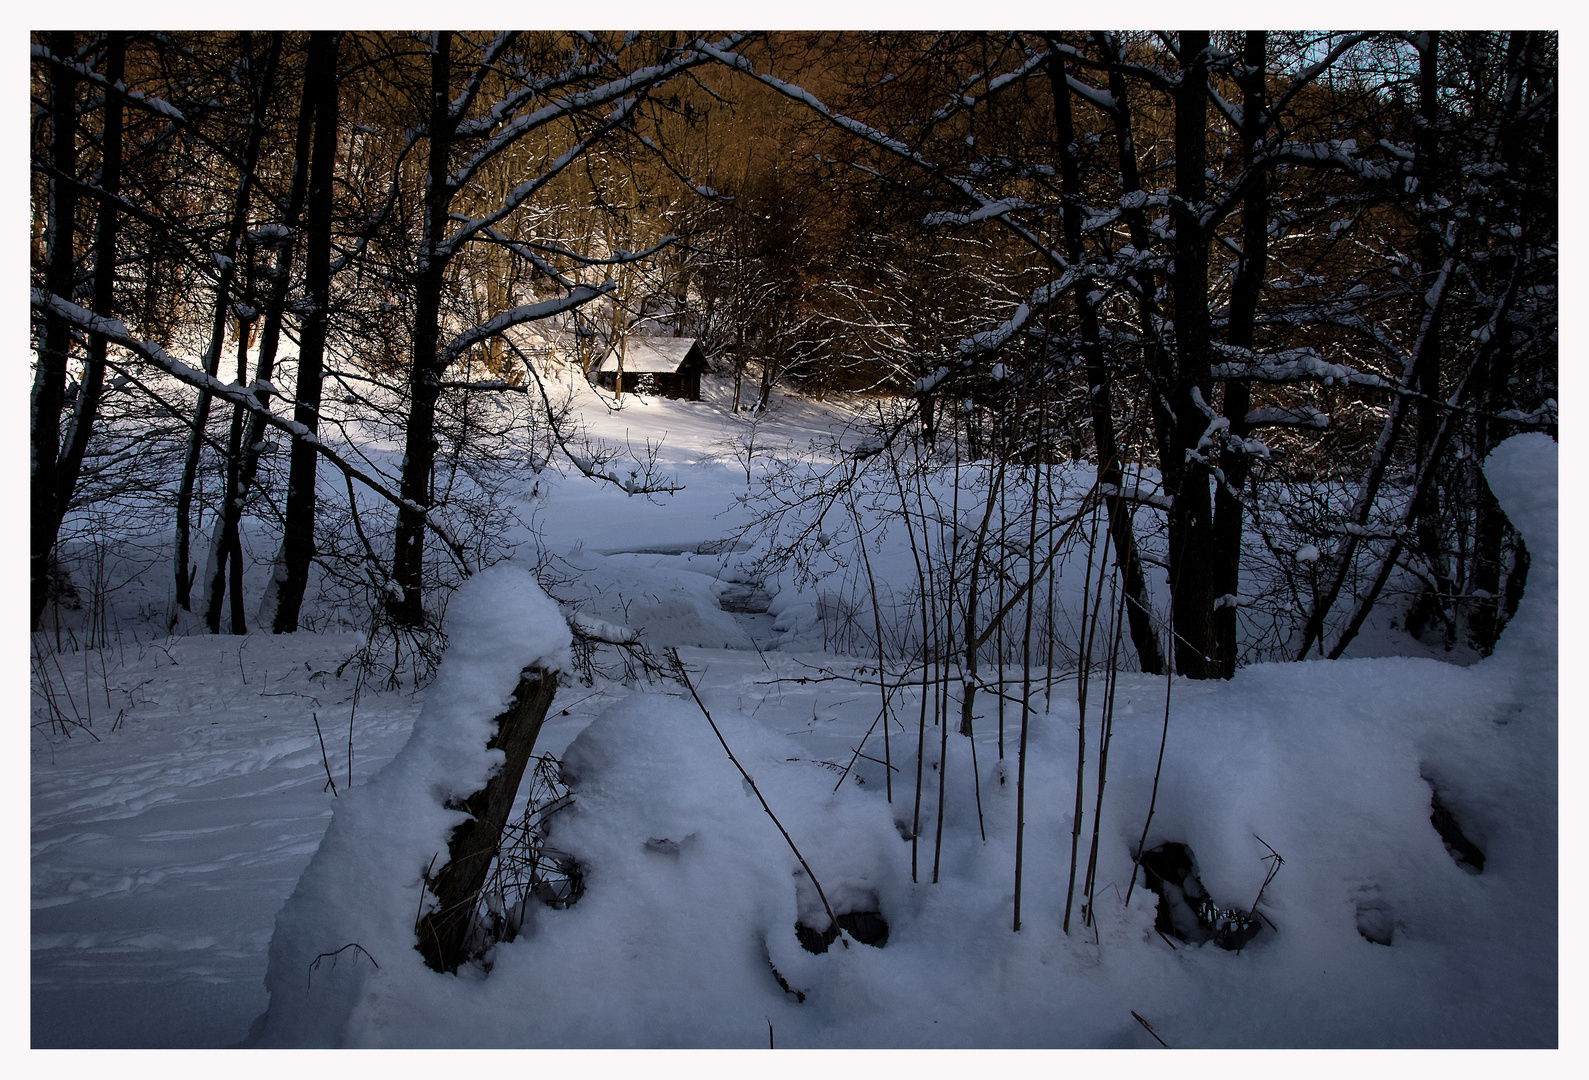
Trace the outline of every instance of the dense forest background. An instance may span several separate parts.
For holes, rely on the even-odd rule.
[[[639,494],[664,492],[669,478],[584,440],[558,405],[559,378],[584,373],[632,334],[694,336],[734,388],[732,410],[754,416],[774,387],[875,400],[876,430],[820,475],[791,478],[768,506],[809,517],[777,557],[798,563],[833,517],[890,491],[922,532],[920,594],[944,595],[942,652],[1004,648],[1068,528],[1039,479],[1057,463],[1091,462],[1137,666],[1226,678],[1246,659],[1341,654],[1392,588],[1398,625],[1426,643],[1487,653],[1519,598],[1529,559],[1477,469],[1491,447],[1518,431],[1557,430],[1557,37],[1549,32],[1204,33],[289,33],[39,32],[32,36],[31,625],[104,638],[115,631],[89,562],[58,557],[77,541],[148,553],[146,573],[170,576],[167,632],[291,631],[338,604],[415,641],[438,628],[452,587],[504,554],[509,478],[554,462]],[[934,548],[915,476],[975,477],[982,520]],[[272,538],[263,566],[244,559],[243,532]],[[262,608],[244,606],[244,574],[269,580]]]

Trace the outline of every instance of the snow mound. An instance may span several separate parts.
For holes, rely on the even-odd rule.
[[[561,562],[572,572],[572,579],[559,589],[560,598],[576,606],[582,617],[624,628],[654,652],[671,647],[751,649],[751,643],[742,624],[721,608],[714,587],[722,573],[721,557],[713,555],[667,555],[652,553],[626,552],[604,555],[585,549],[567,553]]]
[[[878,912],[889,928],[882,948],[843,937],[820,956],[802,949],[794,925],[824,926],[821,904],[797,860],[687,695],[638,693],[605,710],[572,743],[564,761],[575,803],[553,819],[549,844],[580,862],[586,891],[573,907],[535,911],[516,940],[495,946],[489,972],[431,973],[412,946],[421,875],[455,820],[443,801],[485,776],[484,720],[510,691],[517,661],[501,663],[490,688],[473,686],[476,634],[504,635],[470,600],[410,745],[375,782],[346,800],[278,926],[271,957],[272,1004],[255,1041],[288,1045],[449,1046],[777,1046],[1137,1046],[1150,1040],[1135,1013],[1171,1046],[1543,1046],[1557,1041],[1556,446],[1529,435],[1502,444],[1484,465],[1491,487],[1532,553],[1526,595],[1493,656],[1466,668],[1410,657],[1254,665],[1227,683],[1174,681],[1162,775],[1155,779],[1165,707],[1165,680],[1122,673],[1104,797],[1095,804],[1098,695],[1089,704],[1084,816],[1075,835],[1076,712],[1062,683],[1048,712],[1033,715],[1027,751],[1022,929],[1012,933],[1016,757],[998,758],[987,715],[978,718],[976,785],[966,737],[929,732],[918,764],[911,730],[895,726],[893,806],[885,800],[875,758],[834,784],[875,710],[853,686],[820,707],[821,687],[762,657],[720,652],[695,680],[725,739],[820,878],[836,914]],[[1132,865],[1155,783],[1158,798],[1144,847],[1184,843],[1217,906],[1263,916],[1262,930],[1239,952],[1172,941],[1154,932],[1155,900]],[[1073,834],[1085,866],[1095,807],[1101,807],[1094,910],[1061,931]],[[908,838],[916,772],[922,772],[918,873]],[[913,717],[907,690],[895,716]]]
[[[501,751],[487,750],[495,719],[509,704],[523,667],[535,665],[561,671],[569,667],[570,633],[558,609],[523,568],[501,563],[469,579],[455,594],[449,613],[450,643],[407,744],[374,779],[340,797],[322,843],[275,922],[266,981],[272,1002],[249,1036],[256,1045],[326,1046],[365,1041],[358,1034],[366,1024],[379,1024],[377,1003],[397,984],[438,979],[455,986],[455,978],[430,972],[415,949],[414,925],[422,902],[424,876],[434,858],[444,862],[450,832],[467,815],[446,805],[479,789],[504,760]]]
[[[1518,609],[1506,627],[1488,663],[1511,668],[1518,684],[1549,692],[1554,715],[1558,641],[1559,550],[1558,545],[1558,455],[1556,443],[1543,433],[1528,433],[1506,440],[1485,459],[1483,469],[1487,482],[1510,523],[1522,534],[1530,560],[1524,595]]]

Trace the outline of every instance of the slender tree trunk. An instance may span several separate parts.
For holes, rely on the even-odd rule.
[[[762,368],[757,407],[758,412],[764,412],[768,407],[775,371],[781,371],[782,336],[776,329],[767,338],[767,345],[764,350]]]
[[[113,315],[118,221],[115,200],[120,191],[123,121],[123,100],[118,93],[106,93],[101,145],[100,202],[96,220],[93,310],[102,315]],[[60,468],[60,514],[55,523],[56,533],[77,485],[102,393],[108,342],[102,334],[90,334],[88,358],[64,442],[66,449]],[[106,78],[113,86],[123,81],[126,33],[112,32],[107,36]]]
[[[241,407],[234,406],[229,433],[226,464],[225,493],[212,550],[210,581],[206,601],[206,624],[210,633],[220,633],[221,612],[226,600],[228,579],[234,584],[230,594],[232,614],[230,630],[234,634],[246,634],[246,622],[241,601],[241,552],[239,522],[241,507],[238,502],[243,449],[244,419]],[[254,320],[239,318],[237,326],[238,350],[238,385],[246,385],[248,352]]]
[[[1176,667],[1189,678],[1210,678],[1219,675],[1214,619],[1212,506],[1209,485],[1211,472],[1202,438],[1210,425],[1211,376],[1207,238],[1199,217],[1206,197],[1207,31],[1179,33],[1180,82],[1175,92],[1175,265],[1173,273],[1176,371],[1170,397],[1173,427],[1171,459],[1160,463],[1173,499],[1169,515],[1169,549]]]
[[[118,216],[114,198],[119,194],[122,150],[123,100],[117,92],[106,93],[101,143],[100,205],[96,213],[95,252],[95,271],[92,306],[96,312],[107,315],[113,314]],[[60,526],[76,490],[102,393],[108,346],[105,336],[91,333],[83,373],[62,441],[63,448],[55,483],[57,494],[53,517],[46,523],[51,550],[58,539]],[[112,32],[107,36],[105,78],[114,86],[123,81],[126,33]]]
[[[278,32],[271,37],[254,101],[231,218],[221,256],[215,293],[212,331],[203,369],[212,377],[217,375],[232,305],[232,288],[241,238],[245,227],[265,127],[264,114],[270,97],[283,35]],[[191,517],[199,463],[212,401],[210,392],[200,390],[182,474],[179,484],[176,516],[175,565],[176,605],[170,613],[170,624],[174,627],[178,609],[192,610],[191,591],[197,569],[190,565]]]
[[[1392,460],[1392,454],[1409,406],[1406,391],[1416,385],[1424,354],[1437,327],[1435,313],[1439,310],[1455,270],[1455,258],[1448,255],[1435,284],[1425,298],[1426,308],[1419,335],[1405,368],[1398,393],[1393,396],[1369,466],[1360,484],[1349,519],[1356,528],[1347,530],[1330,556],[1331,574],[1326,586],[1317,596],[1304,625],[1301,643],[1293,659],[1302,661],[1316,641],[1322,649],[1325,622],[1349,576],[1362,532],[1371,515],[1374,503]]]
[[[1252,177],[1242,211],[1243,247],[1230,301],[1227,340],[1231,346],[1252,349],[1257,305],[1266,270],[1269,207],[1268,172],[1257,164],[1268,120],[1265,114],[1266,32],[1252,30],[1245,35],[1243,55],[1243,123],[1242,128],[1243,162]],[[1250,386],[1246,380],[1232,379],[1224,385],[1223,413],[1229,422],[1229,439],[1220,457],[1222,475],[1215,490],[1214,551],[1215,568],[1213,590],[1218,605],[1214,611],[1216,657],[1219,677],[1230,678],[1234,675],[1239,646],[1236,599],[1239,589],[1244,507],[1239,497],[1249,475],[1253,459],[1239,446],[1251,433],[1245,419],[1250,407]]]
[[[46,603],[51,561],[64,505],[70,493],[60,490],[59,458],[71,329],[63,318],[46,315],[42,346],[36,367],[31,401],[30,580],[30,629],[37,629]],[[76,208],[76,75],[63,65],[73,60],[74,42],[71,32],[55,32],[49,36],[49,50],[64,63],[49,67],[51,163],[55,174],[49,178],[46,214],[45,288],[68,301],[73,299],[75,270],[74,239]]]
[[[1345,628],[1328,654],[1329,659],[1339,658],[1361,628],[1387,582],[1412,530],[1413,519],[1419,499],[1435,486],[1438,476],[1438,465],[1459,423],[1458,415],[1448,408],[1439,426],[1428,457],[1418,472],[1411,504],[1394,530],[1394,537],[1388,551],[1380,560],[1367,588],[1363,591]],[[1484,378],[1495,338],[1491,338],[1482,344],[1447,404],[1453,406],[1466,403],[1473,385]],[[1514,271],[1513,277],[1501,299],[1495,321],[1496,325],[1504,325],[1517,292],[1518,276]]]
[[[1164,404],[1173,381],[1173,364],[1161,338],[1157,279],[1152,270],[1144,266],[1132,271],[1130,278],[1136,297],[1144,364],[1154,384],[1149,403],[1160,462],[1167,461],[1172,457],[1172,419]],[[1111,98],[1114,102],[1116,139],[1122,196],[1133,195],[1144,192],[1134,144],[1129,91],[1117,41],[1111,33],[1099,32],[1093,36],[1101,48],[1107,65]],[[1122,210],[1134,250],[1145,254],[1153,251],[1155,240],[1142,205],[1138,203]]]
[[[1090,276],[1078,279],[1073,295],[1082,335],[1082,346],[1089,384],[1088,400],[1097,454],[1098,484],[1115,493],[1105,495],[1109,532],[1127,596],[1127,609],[1133,643],[1143,672],[1161,674],[1163,666],[1140,559],[1134,537],[1132,505],[1123,498],[1124,484],[1112,413],[1112,382],[1104,355],[1096,307],[1091,298],[1096,286]],[[1083,202],[1070,96],[1066,79],[1064,58],[1056,37],[1045,35],[1050,54],[1049,73],[1061,167],[1066,255],[1072,266],[1082,266],[1084,256],[1081,229]]]
[[[414,285],[416,308],[409,389],[410,401],[400,493],[406,504],[399,508],[392,576],[403,594],[389,608],[400,625],[416,627],[424,623],[423,584],[425,510],[431,505],[431,476],[437,445],[434,432],[436,404],[440,394],[438,355],[441,298],[447,261],[441,250],[453,191],[448,182],[448,163],[454,121],[449,112],[450,56],[451,34],[437,31],[431,56],[431,107],[429,119],[429,155],[424,228],[420,264]]]
[[[307,308],[301,329],[294,420],[315,434],[318,430],[325,345],[329,320],[332,198],[337,144],[338,109],[337,40],[334,32],[318,31],[311,36],[308,78],[314,81],[314,126],[307,197],[305,272]],[[286,514],[273,631],[284,634],[296,630],[314,551],[314,530],[317,500],[316,485],[317,455],[313,447],[296,439],[291,448]]]
[[[263,408],[269,406],[270,394],[263,388],[273,379],[283,317],[290,288],[298,226],[306,196],[312,142],[316,92],[308,61],[317,55],[311,47],[307,55],[294,148],[294,165],[283,223],[287,235],[281,238],[273,269],[267,273],[270,283],[265,302],[256,371],[254,396]],[[239,521],[254,483],[265,443],[267,423],[261,413],[250,413],[236,491],[228,491],[224,510]],[[257,620],[259,625],[274,627],[277,603],[284,568],[279,557],[267,585]]]
[[[1466,584],[1469,597],[1468,642],[1486,656],[1493,650],[1503,622],[1502,570],[1508,535],[1514,535],[1483,475],[1481,465],[1492,449],[1507,437],[1513,425],[1491,417],[1508,406],[1507,389],[1514,370],[1513,326],[1504,321],[1494,337],[1494,357],[1474,398],[1480,410],[1474,421],[1472,464],[1475,523],[1473,565]],[[1503,117],[1515,116],[1520,108],[1533,38],[1532,32],[1517,31],[1509,35],[1507,61],[1508,89]],[[1526,167],[1524,155],[1529,133],[1525,125],[1505,123],[1503,118],[1498,137],[1499,158],[1509,175],[1519,176]],[[1492,280],[1512,272],[1519,255],[1514,246],[1492,261]],[[1526,194],[1520,193],[1514,214],[1527,215]]]
[[[1425,31],[1419,43],[1419,113],[1415,144],[1414,172],[1420,260],[1424,288],[1430,288],[1445,258],[1441,238],[1438,180],[1439,156],[1439,90],[1438,67],[1440,36],[1438,31]],[[1417,468],[1428,460],[1440,425],[1439,401],[1443,363],[1441,339],[1443,308],[1437,305],[1432,314],[1432,323],[1415,388],[1423,397],[1417,402]],[[1419,501],[1414,513],[1418,552],[1427,563],[1441,592],[1447,592],[1447,568],[1442,554],[1439,487],[1434,485]]]

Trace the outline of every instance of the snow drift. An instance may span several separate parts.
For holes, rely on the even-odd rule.
[[[412,938],[424,871],[458,818],[444,804],[488,775],[487,728],[531,654],[557,657],[567,642],[554,608],[520,570],[495,569],[469,583],[455,601],[452,643],[409,744],[375,781],[340,801],[324,842],[277,921],[267,980],[272,1000],[252,1039],[262,1045],[815,1046],[1149,1046],[1144,1020],[1171,1046],[1550,1046],[1556,1042],[1556,445],[1536,434],[1505,442],[1486,463],[1486,476],[1532,555],[1526,596],[1494,655],[1468,668],[1410,658],[1256,665],[1227,683],[1174,683],[1158,803],[1146,844],[1184,843],[1216,904],[1259,913],[1265,926],[1240,952],[1175,943],[1154,931],[1154,895],[1132,876],[1165,715],[1164,680],[1122,675],[1104,800],[1094,923],[1062,932],[1075,780],[1075,707],[1057,694],[1047,715],[1034,717],[1029,748],[1023,929],[1011,932],[1015,757],[998,758],[986,723],[978,730],[976,786],[965,738],[951,734],[947,761],[926,760],[916,882],[910,868],[914,760],[895,747],[894,803],[884,800],[881,762],[866,761],[842,783],[820,763],[856,740],[820,749],[788,732],[802,690],[757,688],[771,662],[714,655],[698,684],[725,737],[803,851],[837,911],[879,911],[890,930],[880,949],[845,937],[819,956],[800,948],[795,922],[821,925],[810,883],[687,697],[639,694],[608,709],[575,739],[564,760],[576,803],[554,821],[553,841],[585,867],[586,895],[572,908],[540,911],[517,940],[496,946],[491,965],[442,976],[424,967]],[[1435,826],[1441,812],[1486,859],[1477,873]],[[943,849],[932,851],[938,770],[945,782]],[[1090,759],[1084,836],[1093,825]],[[1271,849],[1285,861],[1265,888]]]

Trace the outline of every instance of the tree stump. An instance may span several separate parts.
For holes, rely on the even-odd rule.
[[[472,817],[455,828],[448,844],[448,862],[430,877],[428,883],[439,903],[417,925],[418,946],[428,966],[439,972],[453,972],[464,959],[463,952],[478,893],[497,854],[501,836],[525,770],[556,689],[556,674],[540,668],[524,668],[510,707],[496,718],[496,730],[487,747],[504,751],[507,760],[485,786],[451,806],[468,812]]]

